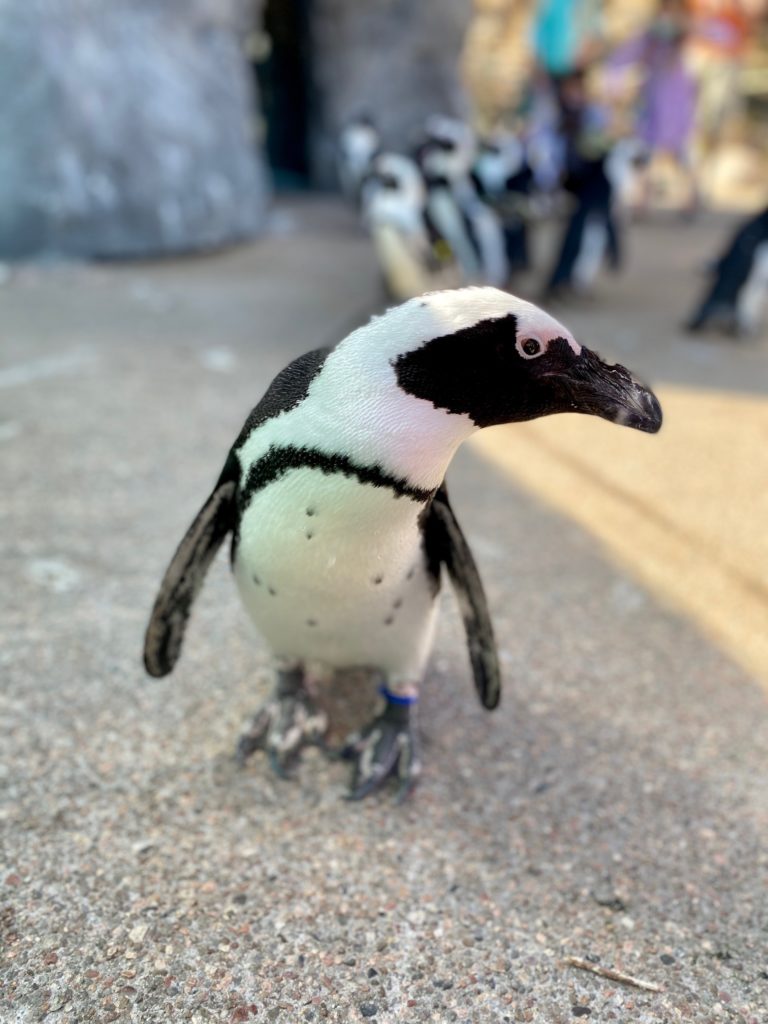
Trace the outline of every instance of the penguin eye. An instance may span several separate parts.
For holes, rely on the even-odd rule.
[[[530,337],[518,342],[518,350],[524,358],[534,358],[539,355],[543,354],[544,348],[540,340]]]

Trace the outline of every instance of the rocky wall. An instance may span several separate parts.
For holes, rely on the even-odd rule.
[[[266,176],[253,139],[254,82],[242,54],[241,39],[248,13],[242,0],[0,0],[0,225],[0,260],[48,255],[87,257],[149,256],[215,247],[256,234],[262,222],[267,198]]]

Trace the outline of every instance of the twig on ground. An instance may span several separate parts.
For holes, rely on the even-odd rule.
[[[654,992],[663,992],[663,987],[651,982],[646,981],[616,970],[596,964],[578,957],[568,956],[562,961],[566,965],[588,971],[602,977],[647,991]]]

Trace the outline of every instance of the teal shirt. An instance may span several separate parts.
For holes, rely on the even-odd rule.
[[[599,31],[599,5],[593,0],[539,0],[533,26],[533,44],[537,60],[552,74],[563,74],[574,69],[581,48],[585,40]]]

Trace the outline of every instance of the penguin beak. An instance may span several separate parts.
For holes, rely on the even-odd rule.
[[[572,411],[600,416],[615,423],[650,433],[658,432],[662,424],[662,410],[658,400],[651,390],[636,380],[626,368],[620,364],[610,365],[589,349],[582,347],[581,355],[567,371],[553,374],[564,391],[567,404]]]

